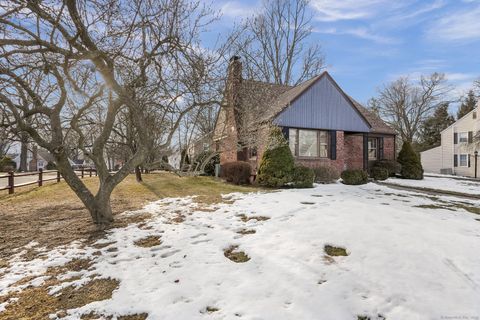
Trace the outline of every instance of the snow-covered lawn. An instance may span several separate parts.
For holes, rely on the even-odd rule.
[[[67,319],[78,319],[80,315],[92,312],[110,315],[148,313],[148,319],[307,319],[340,320],[367,316],[371,319],[405,320],[424,319],[478,319],[480,314],[480,225],[479,216],[453,206],[459,200],[464,205],[474,206],[479,204],[449,197],[430,198],[414,193],[395,190],[370,184],[364,186],[322,185],[313,189],[291,190],[270,193],[236,194],[227,196],[236,202],[217,205],[201,212],[190,198],[165,199],[149,205],[144,209],[154,215],[149,221],[113,230],[97,244],[107,244],[103,249],[74,246],[51,251],[45,260],[22,261],[18,258],[10,261],[8,270],[0,268],[0,291],[4,293],[14,289],[8,285],[30,274],[41,274],[50,265],[60,265],[75,257],[95,259],[91,269],[80,271],[82,279],[72,281],[80,284],[89,276],[116,278],[121,282],[110,300],[94,302],[78,309],[69,310]],[[236,263],[226,258],[223,251],[231,246],[238,246],[237,251],[242,251],[251,259],[242,263]],[[330,257],[323,251],[326,244],[346,248],[348,256]],[[162,244],[144,248],[133,243],[148,236],[160,236]],[[171,222],[181,212],[186,220],[179,223]],[[450,210],[435,207],[440,204],[451,204]],[[255,230],[255,233],[239,234],[241,230]],[[43,279],[38,277],[33,284],[40,285]],[[61,289],[53,287],[51,293]]]
[[[386,180],[386,182],[403,186],[408,186],[425,188],[441,190],[457,192],[480,195],[480,181],[476,182],[476,181],[461,180],[449,178],[431,177],[426,176],[421,180],[414,180],[394,178],[390,178]]]

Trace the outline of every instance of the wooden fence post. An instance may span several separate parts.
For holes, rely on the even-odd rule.
[[[81,177],[83,180],[84,176],[84,169],[82,166],[81,171]]]
[[[89,177],[92,177],[92,170],[90,167],[89,172]]]
[[[57,169],[57,182],[60,182],[61,176],[59,171]]]
[[[98,172],[95,168],[95,176],[97,177],[98,176]]]
[[[15,172],[11,171],[10,170],[8,178],[9,190],[9,194],[13,194],[14,192],[14,173]]]
[[[40,188],[43,184],[43,169],[41,168],[40,167],[39,172],[38,185]]]

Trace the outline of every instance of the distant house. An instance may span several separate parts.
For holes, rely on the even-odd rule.
[[[27,171],[37,171],[40,169],[46,169],[48,162],[53,162],[54,158],[50,155],[48,151],[42,149],[38,149],[35,145],[32,149],[27,151]],[[16,154],[12,159],[16,164],[17,171],[20,167],[20,154]]]
[[[437,147],[421,152],[421,161],[425,172],[436,173],[452,174],[471,177],[475,177],[475,151],[479,152],[480,150],[478,143],[475,143],[474,138],[475,134],[480,131],[480,127],[479,106],[461,118],[441,132],[441,145]],[[477,176],[480,176],[480,168],[477,169]],[[476,163],[478,168],[480,163]]]
[[[222,105],[217,118],[214,135],[215,149],[220,152],[221,164],[237,160],[250,161],[257,168],[264,150],[268,129],[272,124],[280,127],[289,142],[290,148],[297,162],[310,167],[331,165],[341,171],[345,169],[368,169],[369,162],[381,159],[395,159],[395,132],[378,117],[345,93],[326,71],[296,86],[287,86],[242,79],[242,64],[239,57],[233,57],[229,64],[227,81]]]

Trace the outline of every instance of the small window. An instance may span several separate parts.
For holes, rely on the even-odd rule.
[[[210,144],[208,143],[203,143],[203,151],[209,151],[210,148]]]
[[[377,160],[378,148],[378,139],[376,138],[369,138],[368,141],[368,159],[371,160]]]
[[[459,157],[459,166],[462,167],[468,167],[468,154],[460,154]]]
[[[477,113],[475,110],[472,114],[473,119],[476,119],[477,117]]]
[[[458,139],[459,143],[468,143],[468,132],[459,132],[458,135]]]

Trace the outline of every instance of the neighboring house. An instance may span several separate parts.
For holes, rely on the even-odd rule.
[[[220,152],[220,164],[237,160],[248,161],[257,169],[266,145],[269,126],[274,125],[279,126],[288,140],[292,152],[297,162],[312,168],[320,166],[331,165],[341,171],[347,169],[368,169],[369,162],[381,159],[395,159],[395,132],[378,117],[346,94],[326,71],[294,87],[247,80],[242,79],[242,65],[239,57],[233,57],[230,61],[223,101],[216,122],[214,135],[215,149]]]
[[[196,156],[198,156],[204,152],[213,150],[212,149],[212,133],[210,133],[203,136],[197,138],[192,142],[190,142],[187,148],[187,152],[189,156],[189,157],[192,161],[198,157]]]
[[[27,150],[27,171],[37,171],[40,169],[45,169],[49,161],[53,161],[53,157],[46,150],[40,149],[33,145],[32,150]],[[16,164],[17,171],[20,167],[20,154],[16,154],[12,159]]]
[[[421,161],[425,172],[435,173],[452,174],[473,177],[475,176],[475,151],[480,152],[479,144],[474,141],[475,134],[480,131],[480,123],[479,106],[461,118],[441,132],[441,145],[437,147],[421,152]],[[477,168],[477,176],[480,175],[480,169]]]

